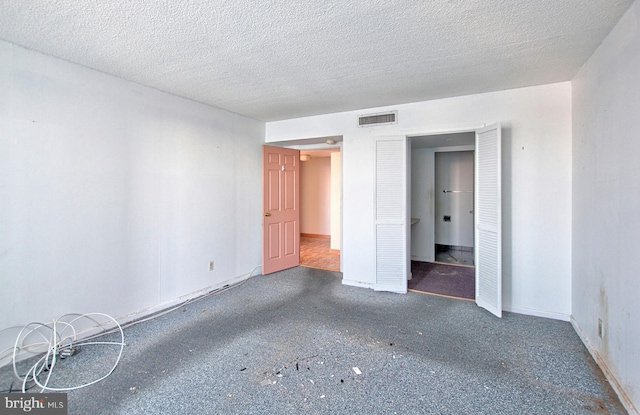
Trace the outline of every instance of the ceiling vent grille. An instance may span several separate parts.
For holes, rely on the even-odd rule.
[[[374,126],[390,124],[397,124],[397,111],[391,111],[391,112],[362,115],[358,117],[358,127]]]

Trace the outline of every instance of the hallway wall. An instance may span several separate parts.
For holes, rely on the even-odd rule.
[[[434,153],[433,149],[427,148],[416,148],[411,150],[411,217],[420,220],[411,226],[411,259],[426,262],[431,262],[435,261],[435,242],[434,235],[435,220],[434,199]]]
[[[331,171],[331,215],[330,222],[331,234],[330,249],[339,251],[341,248],[342,218],[342,171],[341,152],[332,152],[330,157]]]
[[[300,229],[301,233],[321,235],[331,235],[331,161],[330,157],[312,157],[311,159],[300,163],[300,204],[301,218]]]
[[[435,244],[467,247],[473,247],[474,241],[473,217],[474,201],[473,195],[474,175],[474,156],[472,151],[458,151],[454,152],[435,152]],[[458,192],[444,193],[443,190],[453,190]],[[449,216],[450,221],[444,221],[444,215]]]

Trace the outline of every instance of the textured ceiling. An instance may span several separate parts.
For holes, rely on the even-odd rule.
[[[630,5],[632,0],[333,0],[314,1],[222,0],[84,0],[0,0],[0,39],[33,49],[164,91],[264,121],[411,102],[570,80]]]

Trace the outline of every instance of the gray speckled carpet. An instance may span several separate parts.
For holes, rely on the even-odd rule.
[[[623,414],[623,408],[569,323],[508,313],[500,320],[471,302],[414,293],[400,295],[341,285],[341,274],[302,267],[253,278],[232,289],[203,299],[166,315],[125,329],[126,348],[117,370],[101,383],[68,393],[70,414],[344,414]],[[71,385],[85,381],[111,365],[116,352],[115,347],[86,347],[56,367],[51,385]],[[12,380],[7,366],[0,371],[0,388],[6,389]]]

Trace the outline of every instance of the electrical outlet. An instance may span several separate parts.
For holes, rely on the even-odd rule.
[[[605,334],[605,326],[603,321],[599,317],[598,322],[598,335],[600,338],[604,338]]]
[[[213,271],[214,269],[214,261],[210,261],[209,264],[209,271]]]

